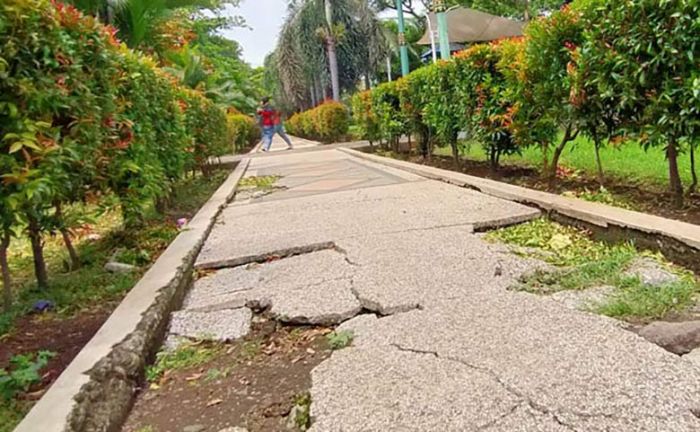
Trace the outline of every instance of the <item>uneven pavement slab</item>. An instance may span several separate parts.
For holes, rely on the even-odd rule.
[[[335,241],[360,235],[423,229],[439,226],[468,226],[472,228],[495,227],[529,220],[540,215],[538,210],[436,182],[427,181],[315,195],[292,200],[272,201],[242,206],[232,206],[224,210],[219,223],[215,226],[198,259],[197,266],[201,268],[226,266],[239,263],[241,258],[249,260],[267,254],[303,246]]]
[[[440,431],[481,430],[488,422],[490,430],[559,430],[557,424],[570,431],[700,431],[700,420],[694,414],[700,405],[700,369],[623,329],[613,320],[564,308],[555,301],[520,292],[492,291],[449,300],[423,309],[378,319],[360,317],[343,324],[342,329],[355,332],[353,346],[338,352],[313,371],[312,400],[313,431],[369,431],[392,430]],[[463,398],[490,401],[506,411],[490,412],[486,420],[482,411],[469,409],[475,402],[461,404],[464,410],[444,412],[435,408],[437,400],[449,405],[453,395],[431,379],[437,366],[406,370],[406,355],[450,363],[459,371],[470,370],[477,381],[488,375],[488,384],[469,391]],[[511,429],[506,419],[511,415],[524,416],[522,409],[538,415],[529,419],[538,426],[530,429]],[[518,409],[509,410],[515,404],[492,390],[497,385],[515,397]],[[405,380],[411,385],[398,392],[378,392],[374,390],[400,385]],[[376,416],[378,404],[391,411],[391,417]],[[450,415],[460,415],[461,421],[456,425],[450,423]],[[430,402],[420,398],[426,391],[432,394]]]
[[[521,275],[544,264],[518,257],[505,246],[487,243],[475,231],[536,218],[538,210],[445,184],[406,178],[368,168],[364,173],[376,186],[364,186],[352,183],[363,175],[363,168],[349,167],[335,151],[313,153],[305,161],[294,155],[263,158],[250,175],[286,174],[289,190],[268,195],[259,203],[235,203],[225,210],[198,260],[200,267],[227,267],[198,280],[185,303],[186,311],[202,312],[266,307],[277,319],[298,322],[342,323],[338,329],[354,331],[352,346],[338,351],[312,371],[312,432],[409,431],[555,431],[662,431],[700,431],[700,368],[624,329],[617,321],[570,308],[553,299],[509,290]]]

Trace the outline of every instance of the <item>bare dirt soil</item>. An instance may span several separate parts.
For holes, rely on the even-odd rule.
[[[193,368],[173,371],[165,374],[164,378],[155,385],[144,384],[128,420],[122,432],[181,432],[187,427],[204,432],[217,432],[229,427],[239,426],[253,432],[295,431],[287,427],[288,416],[298,399],[309,391],[311,384],[311,372],[314,367],[330,356],[331,352],[325,337],[331,330],[326,328],[284,326],[273,321],[264,320],[254,323],[252,333],[242,340],[227,345],[222,354],[207,364]]]

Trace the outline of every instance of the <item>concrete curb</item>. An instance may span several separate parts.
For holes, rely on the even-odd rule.
[[[220,187],[166,250],[128,294],[107,321],[17,427],[14,432],[40,432],[107,431],[119,430],[131,406],[135,390],[147,361],[157,348],[165,333],[171,311],[181,304],[186,290],[191,281],[194,263],[220,212],[233,199],[238,183],[248,167],[249,159],[243,159]]]
[[[485,194],[537,207],[547,212],[554,218],[570,224],[579,225],[592,230],[603,237],[618,240],[634,239],[640,246],[661,251],[674,261],[700,272],[700,226],[583,200],[564,197],[558,195],[525,188],[496,181],[431,167],[374,155],[347,148],[338,148],[338,150],[358,158],[394,168],[401,169],[428,178],[441,181],[461,187],[471,188]]]

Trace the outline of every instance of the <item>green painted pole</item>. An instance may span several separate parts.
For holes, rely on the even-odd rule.
[[[447,8],[444,0],[434,0],[434,12],[436,13],[441,57],[444,60],[448,60],[451,55],[450,45],[446,12]]]
[[[398,36],[400,49],[400,54],[402,74],[403,76],[407,76],[410,73],[409,66],[408,48],[406,44],[405,31],[405,25],[403,11],[402,0],[396,0],[396,6],[398,14],[398,18],[399,34]]]

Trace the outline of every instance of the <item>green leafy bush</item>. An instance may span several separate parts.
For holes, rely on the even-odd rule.
[[[351,100],[351,106],[353,117],[361,138],[369,141],[373,143],[381,138],[381,129],[372,105],[372,95],[370,91],[364,91],[353,96]]]
[[[26,392],[32,385],[40,382],[41,378],[39,371],[47,365],[49,360],[56,355],[54,353],[46,351],[42,351],[34,355],[18,355],[11,358],[9,369],[0,369],[0,397],[6,401],[8,401],[15,397],[18,393]]]
[[[43,236],[48,232],[68,232],[61,208],[94,196],[113,194],[118,197],[126,223],[139,222],[147,208],[171,193],[171,185],[188,171],[197,168],[206,169],[210,158],[229,152],[229,126],[224,112],[200,93],[181,87],[174,78],[163,72],[151,58],[131,51],[115,39],[114,30],[99,23],[95,18],[83,15],[74,7],[47,0],[5,0],[0,5],[0,211],[1,248],[6,251],[11,235],[24,228],[32,241],[39,286],[46,286],[46,270],[42,254]]]
[[[289,119],[286,124],[288,129],[291,134],[305,138],[321,141],[327,143],[336,142],[347,134],[349,126],[349,114],[347,108],[342,104],[338,102],[328,101],[311,110],[296,114]]]
[[[528,146],[535,146],[542,150],[543,171],[552,182],[556,179],[559,158],[567,145],[581,133],[588,135],[593,143],[600,182],[604,182],[600,146],[635,140],[645,147],[661,146],[667,154],[669,184],[677,205],[683,204],[683,190],[677,161],[682,152],[690,150],[693,182],[688,189],[691,193],[697,186],[694,157],[700,123],[700,74],[698,66],[700,28],[697,24],[700,8],[695,0],[664,1],[638,0],[615,2],[600,0],[578,0],[546,17],[536,18],[527,25],[524,37],[474,45],[449,60],[423,67],[397,81],[380,85],[355,99],[355,123],[365,130],[365,135],[378,136],[393,144],[406,134],[421,135],[421,152],[428,156],[433,142],[443,146],[450,145],[457,162],[460,150],[458,136],[461,131],[483,145],[493,167],[497,169],[500,156],[515,153]]]

